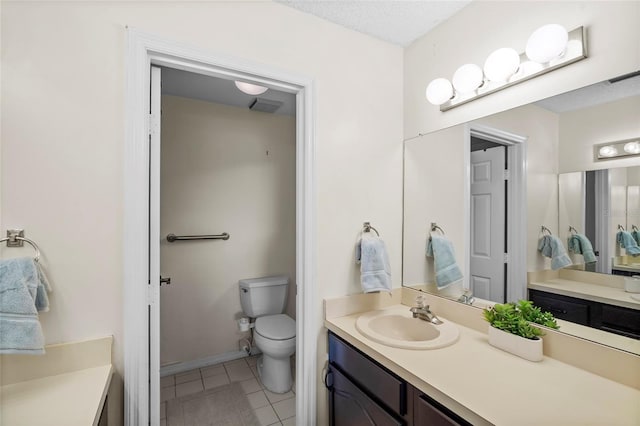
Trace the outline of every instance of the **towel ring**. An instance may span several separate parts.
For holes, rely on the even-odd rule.
[[[578,234],[578,232],[574,227],[570,226],[569,227],[569,232],[573,234]]]
[[[541,234],[542,232],[543,236],[546,231],[550,236],[553,235],[552,233],[546,226],[542,225],[541,228]]]
[[[442,228],[437,225],[437,223],[433,222],[431,224],[431,232],[436,232],[434,231],[438,230],[443,234],[441,235],[445,235],[445,233]]]
[[[617,229],[623,231],[625,231],[625,229],[622,225],[618,224]]]
[[[5,241],[9,243],[9,242],[22,241],[26,242],[31,245],[34,249],[36,253],[34,259],[37,263],[39,261],[40,257],[40,251],[36,243],[28,238],[22,237],[15,235],[14,235],[0,239],[0,243],[5,242]]]
[[[632,231],[636,231],[636,232],[638,231],[638,227],[636,225],[632,225]]]
[[[370,222],[364,222],[363,225],[363,232],[369,232],[372,230],[375,232],[378,237],[380,236],[379,232],[372,226],[371,227]]]

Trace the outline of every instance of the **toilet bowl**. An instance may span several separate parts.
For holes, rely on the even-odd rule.
[[[283,312],[286,305],[287,291],[289,281],[286,276],[275,276],[240,280],[239,284],[241,305],[245,314],[255,319],[253,333],[255,346],[262,351],[263,355],[258,361],[257,368],[261,380],[266,389],[275,393],[285,393],[291,389],[292,381],[290,358],[296,350],[296,325],[294,320]]]
[[[295,329],[295,321],[286,315],[280,314],[261,317],[256,319],[254,330],[254,341],[256,345],[263,353],[257,364],[258,373],[263,384],[270,391],[276,393],[285,393],[291,389],[292,381],[290,357],[295,351],[296,346]]]

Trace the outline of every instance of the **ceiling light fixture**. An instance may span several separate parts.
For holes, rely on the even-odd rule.
[[[615,158],[635,156],[640,155],[640,139],[631,139],[629,140],[625,140],[594,145],[594,156],[596,161],[606,160],[610,160]]]
[[[512,48],[500,48],[491,53],[485,61],[483,69],[473,64],[466,64],[457,69],[452,79],[453,85],[446,78],[439,78],[430,82],[426,90],[427,100],[431,103],[440,107],[440,111],[445,111],[471,101],[578,61],[587,58],[585,27],[579,27],[569,32],[561,25],[549,24],[541,27],[532,33],[527,42],[525,52],[520,54]]]
[[[253,95],[253,96],[262,94],[266,92],[268,88],[261,86],[239,81],[235,81],[235,84],[238,89],[244,93],[249,95]]]

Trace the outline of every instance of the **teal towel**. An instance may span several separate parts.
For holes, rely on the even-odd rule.
[[[390,267],[386,246],[384,242],[381,238],[374,236],[370,233],[364,233],[356,245],[356,264],[360,264],[361,274],[361,283],[364,293],[383,291],[391,293],[392,285]]]
[[[585,235],[581,234],[574,234],[569,237],[568,242],[568,251],[574,253],[583,255],[584,260],[585,264],[595,263],[597,260],[590,241]]]
[[[441,289],[454,282],[461,280],[463,276],[456,262],[454,249],[452,243],[446,238],[438,235],[434,235],[429,238],[426,249],[426,256],[434,258],[435,273],[435,277],[437,288]]]
[[[640,232],[636,230],[635,230],[631,232],[631,235],[638,245],[639,243],[640,245]]]
[[[0,260],[0,354],[44,354],[44,338],[38,316],[38,311],[46,311],[49,307],[47,292],[50,288],[49,284],[37,263],[32,258],[18,258],[14,259]]]
[[[635,240],[632,236],[628,231],[619,231],[616,236],[617,243],[625,250],[628,255],[636,256],[640,255],[640,248]]]
[[[542,255],[551,259],[551,270],[557,270],[571,265],[572,261],[568,256],[564,247],[560,239],[552,235],[545,235],[539,240],[538,249]]]

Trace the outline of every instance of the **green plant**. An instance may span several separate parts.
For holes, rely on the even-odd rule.
[[[531,322],[553,328],[558,328],[557,324],[553,315],[547,312],[542,312],[539,308],[534,306],[530,301],[521,300],[516,303],[495,304],[492,308],[483,310],[484,317],[493,327],[529,339],[536,339],[544,334],[540,329],[532,325]]]

